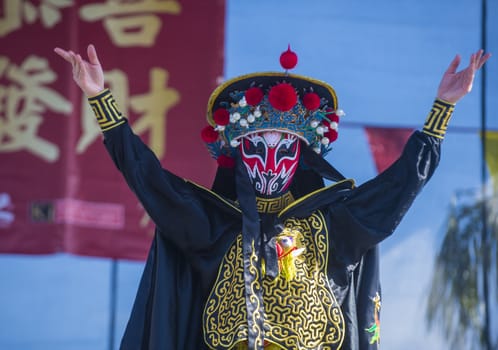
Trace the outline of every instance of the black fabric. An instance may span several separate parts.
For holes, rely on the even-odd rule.
[[[380,293],[377,244],[391,235],[418,193],[431,176],[439,160],[440,140],[418,132],[410,138],[399,160],[383,173],[361,186],[355,187],[352,181],[344,180],[333,186],[318,190],[278,215],[265,215],[258,218],[250,209],[242,215],[242,210],[229,200],[178,177],[163,169],[154,155],[131,130],[127,123],[104,133],[106,147],[114,162],[157,226],[156,233],[138,290],[135,302],[121,345],[121,349],[174,349],[183,350],[206,349],[202,329],[202,313],[224,255],[241,232],[259,231],[260,251],[263,255],[285,219],[306,217],[317,211],[323,215],[329,241],[327,274],[330,286],[342,310],[346,326],[346,333],[342,350],[377,350],[377,344],[369,344],[371,337],[366,330],[374,321],[374,304],[371,300],[375,293]],[[255,222],[260,226],[256,230],[253,226]],[[250,219],[249,224],[243,217]]]
[[[244,164],[240,156],[236,157],[235,180],[237,197],[243,214],[242,219],[242,236],[244,271],[245,294],[248,329],[248,349],[262,350],[264,342],[264,310],[262,306],[258,311],[257,305],[263,305],[263,297],[261,288],[254,289],[252,285],[262,286],[261,276],[251,273],[252,254],[255,254],[258,260],[256,263],[259,271],[261,270],[262,245],[260,228],[261,228],[259,215],[257,211],[255,193]],[[256,312],[261,312],[260,317],[255,317]]]
[[[236,200],[237,196],[235,184],[235,168],[230,168],[218,166],[212,188],[214,192],[234,201]]]

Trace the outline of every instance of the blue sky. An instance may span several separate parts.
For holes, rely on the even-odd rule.
[[[226,28],[225,77],[229,78],[250,72],[280,70],[277,59],[289,43],[299,56],[299,63],[294,72],[327,81],[336,89],[340,106],[348,114],[343,120],[367,125],[421,127],[431,106],[442,74],[455,54],[461,54],[465,66],[471,53],[480,47],[480,1],[460,0],[297,1],[256,0],[250,1],[228,0],[227,5]],[[0,348],[9,350],[42,349],[60,350],[108,349],[108,332],[111,262],[106,259],[62,255],[40,256],[20,256],[0,255]],[[441,239],[441,232],[449,204],[456,190],[479,187],[480,177],[480,147],[477,133],[451,132],[451,126],[444,143],[441,164],[433,178],[416,201],[393,237],[382,244],[381,274],[383,283],[382,322],[382,350],[443,349],[443,339],[437,329],[428,331],[424,323],[424,309],[435,252]],[[328,159],[347,176],[361,183],[376,175],[363,128],[344,126]],[[122,261],[118,265],[118,300],[115,344],[118,343],[127,321],[143,267],[142,263]],[[480,123],[480,74],[472,92],[457,107],[450,125],[479,128]],[[498,130],[498,98],[498,63],[495,56],[488,64],[488,126]],[[488,22],[488,50],[498,54],[498,23]],[[498,5],[496,1],[489,1],[489,18],[498,18]]]

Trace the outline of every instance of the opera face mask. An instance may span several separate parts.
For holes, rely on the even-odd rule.
[[[276,197],[281,195],[287,191],[298,166],[300,151],[300,143],[298,137],[294,135],[275,131],[264,132],[251,134],[244,137],[239,147],[242,155],[242,160],[246,167],[252,183],[258,195],[265,197]]]

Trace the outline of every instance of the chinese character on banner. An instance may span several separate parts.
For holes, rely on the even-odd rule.
[[[111,90],[121,111],[137,136],[152,149],[163,166],[176,175],[207,187],[211,186],[218,165],[210,156],[199,134],[206,121],[206,107],[209,96],[218,84],[223,71],[225,1],[167,0],[4,0],[0,2],[0,46],[8,49],[0,53],[0,253],[47,254],[62,252],[72,254],[144,260],[150,247],[154,225],[107,154],[103,135],[85,96],[74,82],[72,70],[52,49],[59,47],[79,53],[85,58],[88,44],[96,45],[105,75],[105,86]]]
[[[0,79],[8,81],[7,85],[0,84],[0,152],[14,152],[25,150],[39,157],[48,162],[56,162],[59,157],[59,146],[37,135],[38,129],[43,122],[45,117],[51,117],[46,112],[51,110],[60,113],[69,114],[72,109],[72,104],[57,92],[45,86],[50,84],[56,79],[56,75],[49,67],[46,59],[34,55],[29,57],[19,66],[14,64],[6,57],[0,55]]]
[[[172,0],[141,0],[136,1],[114,0],[108,0],[103,3],[91,4],[82,7],[80,11],[81,19],[88,21],[94,21],[103,20],[104,25],[114,44],[121,47],[136,46],[142,46],[149,47],[155,44],[157,35],[162,26],[162,20],[155,14],[169,14],[178,15],[181,11],[181,7],[178,1]]]
[[[41,0],[37,7],[32,1],[26,0],[3,0],[3,17],[0,17],[0,37],[2,37],[21,28],[23,23],[31,24],[37,20],[40,19],[44,27],[51,28],[55,26],[61,19],[61,14],[60,9],[73,5],[73,0]]]

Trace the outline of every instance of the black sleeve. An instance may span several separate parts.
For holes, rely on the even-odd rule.
[[[422,132],[416,131],[409,139],[400,158],[382,173],[371,180],[345,194],[340,201],[330,206],[331,237],[336,253],[340,254],[347,265],[357,262],[366,251],[387,237],[392,234],[422,188],[431,177],[439,162],[440,156],[440,147],[442,139],[434,137]]]
[[[342,256],[343,261],[346,265],[355,264],[366,251],[393,233],[418,194],[433,174],[439,162],[442,142],[455,107],[452,103],[436,98],[427,117],[422,131],[415,131],[406,144],[402,154],[390,167],[373,179],[347,193],[338,201],[330,206],[331,237],[336,253]]]
[[[164,169],[155,155],[131,129],[126,119],[119,112],[109,90],[107,90],[97,96],[89,99],[104,134],[104,142],[107,150],[116,166],[123,175],[127,183],[158,228],[158,232],[182,250],[190,253],[208,250],[216,241],[223,231],[223,227],[219,227],[221,214],[212,206],[208,208],[194,185]]]

